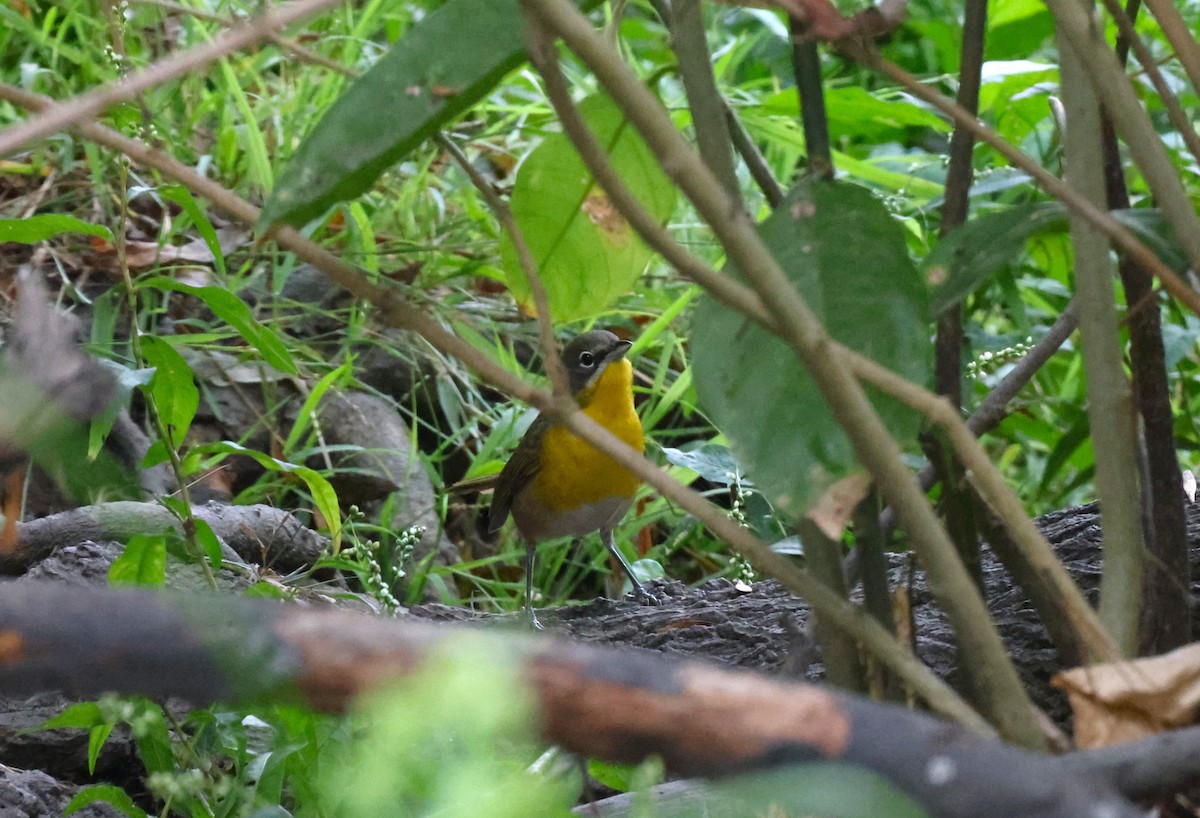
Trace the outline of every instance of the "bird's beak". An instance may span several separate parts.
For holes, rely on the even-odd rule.
[[[616,343],[604,356],[604,361],[606,364],[623,358],[632,346],[631,341],[621,340]]]

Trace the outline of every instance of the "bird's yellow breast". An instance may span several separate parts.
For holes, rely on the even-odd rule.
[[[531,488],[534,497],[552,511],[560,512],[616,497],[633,498],[640,483],[639,479],[627,469],[563,427],[555,426],[547,431],[542,447],[540,468]],[[632,387],[632,366],[628,360],[620,359],[608,365],[595,383],[577,396],[585,414],[639,452],[644,450],[643,430],[633,402]]]

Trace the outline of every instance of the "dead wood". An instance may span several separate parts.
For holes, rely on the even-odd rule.
[[[708,776],[816,759],[844,760],[874,770],[913,796],[931,815],[946,818],[1020,815],[1041,818],[1105,814],[1117,818],[1141,814],[1105,781],[1045,757],[986,740],[931,717],[809,685],[626,649],[620,650],[527,636],[494,634],[534,689],[544,738],[581,754],[629,762],[657,753],[675,774]],[[75,696],[108,690],[157,696],[179,695],[195,703],[260,696],[291,687],[310,705],[329,711],[344,710],[355,695],[389,677],[411,673],[433,647],[443,648],[460,629],[334,612],[319,612],[250,600],[168,596],[131,591],[104,591],[33,582],[0,584],[0,695],[60,688]]]
[[[19,574],[60,547],[88,541],[114,540],[123,542],[136,535],[160,533],[169,529],[179,531],[179,521],[164,507],[151,503],[120,501],[74,509],[19,525],[17,547],[12,553],[0,554],[0,573]],[[193,508],[195,515],[209,524],[218,538],[243,560],[272,567],[283,573],[310,566],[319,558],[329,543],[325,538],[302,525],[295,517],[286,511],[263,505],[240,506],[210,503]]]

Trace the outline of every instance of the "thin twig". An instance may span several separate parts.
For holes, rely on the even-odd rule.
[[[1154,56],[1137,31],[1133,21],[1118,0],[1101,0],[1117,25],[1122,44],[1132,49],[1145,74],[1157,92],[1170,120],[1176,131],[1195,160],[1200,163],[1200,138],[1178,98],[1167,83],[1155,60]]]
[[[1200,221],[1167,150],[1141,103],[1125,71],[1107,42],[1103,29],[1085,6],[1076,0],[1047,0],[1061,38],[1070,43],[1087,69],[1086,78],[1107,110],[1118,133],[1122,138],[1186,253],[1193,269],[1200,270]]]
[[[0,158],[9,155],[31,142],[95,117],[115,104],[133,99],[140,93],[181,75],[193,72],[226,55],[262,40],[268,35],[296,21],[332,6],[339,4],[340,0],[296,0],[290,3],[272,7],[244,24],[222,33],[210,41],[167,57],[112,84],[106,85],[66,101],[48,106],[38,116],[0,132]]]
[[[944,399],[908,381],[870,359],[841,346],[836,352],[844,357],[857,376],[921,412],[933,423],[942,428],[962,460],[973,485],[1006,527],[1028,562],[1044,573],[1060,595],[1082,643],[1094,659],[1116,660],[1120,656],[1115,643],[1034,523],[1027,515],[1019,499],[983,450],[957,410]]]
[[[546,95],[554,108],[562,126],[594,178],[605,191],[613,204],[645,242],[683,275],[698,283],[728,306],[750,316],[774,331],[775,324],[757,295],[732,277],[720,274],[689,252],[647,211],[624,183],[609,161],[607,153],[589,129],[572,100],[569,87],[558,66],[557,55],[549,51],[531,49],[529,53],[532,63],[542,76]]]
[[[822,78],[820,58],[816,39],[810,35],[809,26],[793,18],[789,18],[789,31],[791,42],[791,60],[802,124],[809,172],[819,178],[833,178],[834,168]]]
[[[726,121],[730,132],[733,146],[745,164],[751,176],[763,194],[769,206],[773,209],[777,208],[784,198],[784,192],[762,154],[732,107],[727,101],[723,100]]]
[[[894,80],[915,96],[935,107],[954,121],[970,129],[979,140],[987,144],[1003,156],[1015,167],[1026,172],[1047,192],[1081,215],[1154,275],[1168,292],[1200,316],[1200,295],[1181,279],[1127,228],[1105,210],[1097,208],[1072,188],[968,112],[897,65],[883,58],[876,49],[868,47],[847,48],[857,60]]]
[[[975,509],[969,493],[964,489],[960,463],[947,456],[940,441],[931,436],[923,442],[931,465],[940,473],[943,490],[940,502],[947,528],[976,584],[983,589],[979,536],[975,521]],[[962,304],[956,304],[937,318],[934,354],[934,389],[957,407],[963,407],[963,354],[965,343]],[[966,221],[974,172],[973,158],[975,138],[967,128],[956,124],[951,135],[945,191],[939,235],[943,238]],[[964,14],[957,103],[977,116],[987,20],[987,0],[966,0]]]
[[[1177,8],[1171,0],[1145,0],[1146,5],[1156,19],[1187,75],[1194,91],[1200,91],[1200,47],[1188,25]]]
[[[1088,414],[1095,451],[1097,495],[1101,503],[1103,563],[1100,616],[1126,657],[1136,655],[1144,553],[1138,485],[1138,463],[1131,390],[1124,369],[1115,300],[1114,271],[1109,246],[1084,219],[1073,213],[1070,220],[1084,369],[1087,375]],[[1058,31],[1062,92],[1067,125],[1063,138],[1067,181],[1096,206],[1107,207],[1102,150],[1100,104],[1087,75],[1092,59],[1086,59],[1063,29]]]
[[[1188,546],[1181,474],[1175,443],[1175,421],[1165,360],[1160,311],[1152,276],[1127,255],[1117,259],[1127,305],[1125,319],[1129,328],[1129,357],[1134,399],[1141,422],[1140,444],[1144,471],[1141,497],[1143,534],[1147,551],[1138,646],[1139,655],[1155,655],[1191,642]],[[1110,210],[1129,209],[1130,202],[1121,155],[1112,121],[1105,115],[1101,122],[1106,185],[1106,204]],[[1131,0],[1114,15],[1121,29],[1115,48],[1119,60],[1125,65],[1132,46],[1146,51],[1132,23],[1141,7],[1141,0]],[[1190,145],[1197,137],[1188,122],[1180,132]],[[1173,95],[1164,98],[1164,104],[1179,105]]]
[[[482,196],[513,243],[519,264],[529,282],[535,305],[541,351],[554,394],[565,397],[570,394],[568,376],[558,353],[547,294],[539,273],[538,265],[518,224],[509,206],[495,191],[487,179],[482,176],[455,142],[445,134],[438,132],[434,140],[445,149],[465,173]]]
[[[282,36],[270,31],[263,38],[281,49],[292,54],[304,62],[322,67],[350,78],[359,77],[359,72],[337,61],[304,46],[294,39]],[[215,23],[225,28],[233,28],[239,25],[238,21],[220,15],[167,0],[133,0],[136,4],[152,6],[197,19]]]
[[[967,426],[974,436],[980,437],[994,430],[1008,415],[1008,405],[1061,347],[1078,326],[1078,318],[1073,299],[1063,310],[1044,336],[1036,342],[1022,358],[1014,364],[998,385],[990,392],[966,421]],[[918,481],[926,492],[933,487],[937,480],[935,467],[931,464],[925,464],[918,473]],[[887,531],[895,526],[895,512],[887,507],[880,516],[879,524]],[[848,564],[852,566],[853,562],[848,557]]]

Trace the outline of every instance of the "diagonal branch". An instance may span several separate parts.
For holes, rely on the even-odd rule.
[[[633,123],[665,169],[717,235],[732,260],[754,288],[797,355],[813,377],[852,441],[858,459],[868,468],[899,513],[928,572],[935,595],[946,610],[963,645],[985,713],[1009,739],[1033,746],[1044,746],[1026,694],[984,604],[918,484],[902,462],[902,449],[886,430],[855,377],[832,350],[833,342],[762,243],[749,217],[734,207],[721,187],[673,125],[659,103],[580,12],[563,0],[525,0],[523,6],[534,20],[554,30],[589,67]]]
[[[1026,172],[1048,193],[1061,201],[1074,212],[1086,219],[1120,248],[1154,275],[1168,292],[1187,306],[1194,313],[1200,316],[1200,294],[1181,279],[1151,250],[1106,210],[1096,207],[1072,187],[1051,173],[974,116],[894,63],[884,59],[874,47],[851,42],[841,44],[843,50],[863,64],[891,78],[915,96],[935,107],[957,124],[962,125],[1008,160],[1011,165]]]
[[[86,93],[68,101],[49,105],[35,118],[0,132],[0,158],[7,156],[28,143],[52,134],[70,125],[92,119],[115,104],[135,98],[139,94],[168,80],[197,70],[221,57],[267,38],[272,34],[296,21],[329,7],[339,4],[339,0],[295,0],[291,3],[273,7],[242,25],[224,32],[208,42],[167,57],[142,70],[130,74],[117,82]]]

